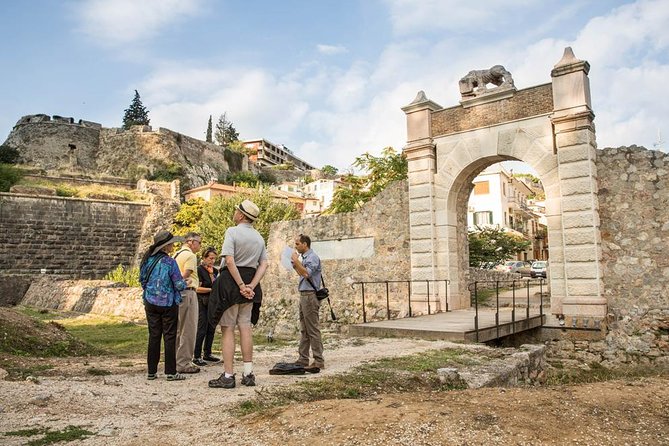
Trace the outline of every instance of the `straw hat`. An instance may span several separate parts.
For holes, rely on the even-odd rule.
[[[260,211],[257,205],[256,205],[251,201],[247,199],[237,206],[236,209],[238,210],[251,221],[255,221],[258,218]]]

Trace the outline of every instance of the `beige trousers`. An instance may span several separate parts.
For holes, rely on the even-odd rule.
[[[186,290],[181,292],[183,301],[179,307],[179,317],[178,321],[176,342],[177,346],[176,355],[176,361],[177,371],[181,372],[191,364],[193,357],[197,332],[198,318],[198,305],[196,292],[193,290]]]
[[[299,316],[301,336],[298,349],[299,357],[299,362],[306,364],[309,362],[309,355],[310,349],[313,356],[313,362],[317,367],[324,368],[323,347],[319,325],[319,317],[321,302],[316,297],[315,292],[307,292],[301,291],[300,296]]]

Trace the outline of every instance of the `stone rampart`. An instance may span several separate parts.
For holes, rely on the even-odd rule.
[[[117,316],[132,320],[145,320],[145,314],[142,299],[142,289],[137,287],[127,287],[118,283],[102,280],[56,280],[52,277],[38,277],[32,283],[21,301],[22,305],[61,310]]]
[[[75,123],[73,118],[43,115],[29,115],[21,118],[13,128],[4,144],[14,147],[19,151],[21,163],[49,170],[64,170],[77,172],[112,175],[128,178],[139,178],[176,165],[182,168],[189,187],[201,186],[231,171],[249,170],[248,158],[240,153],[163,128],[153,132],[150,126],[134,126],[128,130],[117,128],[104,128],[99,124],[81,120]]]
[[[0,198],[0,270],[2,274],[31,275],[40,273],[70,278],[99,278],[119,264],[129,265],[134,257],[148,205],[140,203],[117,202],[59,197],[40,197],[1,193]]]
[[[262,282],[264,297],[260,324],[265,329],[280,333],[294,333],[298,328],[298,299],[297,286],[298,278],[294,271],[287,271],[280,263],[281,252],[287,246],[293,246],[293,239],[300,233],[309,235],[312,239],[312,247],[321,257],[325,282],[330,291],[332,306],[341,324],[362,322],[362,306],[360,288],[351,286],[354,282],[384,280],[408,280],[410,256],[408,249],[408,207],[407,184],[404,180],[392,185],[356,212],[292,221],[280,222],[272,225],[268,246],[270,266]],[[367,310],[369,318],[385,312],[385,289],[370,287],[366,288]],[[391,310],[400,311],[402,303],[392,299]],[[323,321],[329,320],[329,311],[321,311]]]

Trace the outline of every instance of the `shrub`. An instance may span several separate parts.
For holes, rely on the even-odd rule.
[[[116,268],[105,275],[104,279],[116,282],[123,283],[131,287],[140,287],[139,276],[139,268],[135,267],[124,267],[123,265],[119,264]]]
[[[0,163],[7,164],[16,164],[19,159],[19,153],[17,149],[10,146],[4,145],[0,145]]]
[[[23,176],[23,174],[21,170],[9,164],[0,164],[0,192],[8,192],[11,187],[19,182]]]

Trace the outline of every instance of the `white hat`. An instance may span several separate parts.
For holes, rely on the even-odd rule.
[[[257,205],[256,205],[251,201],[247,199],[237,206],[236,209],[238,210],[251,221],[255,221],[258,218],[260,211]]]

